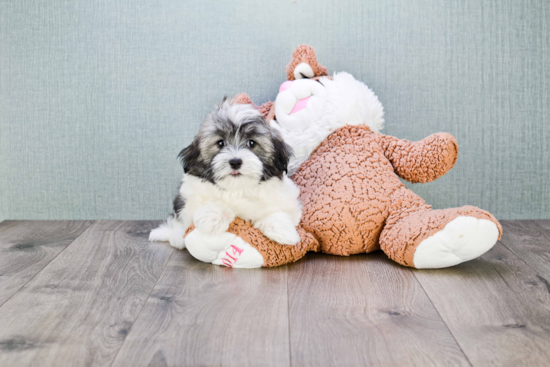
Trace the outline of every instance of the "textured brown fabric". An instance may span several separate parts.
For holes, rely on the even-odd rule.
[[[502,232],[500,224],[491,214],[478,208],[470,206],[435,211],[418,196],[404,186],[399,177],[414,183],[426,183],[441,177],[455,165],[458,154],[458,146],[454,137],[446,133],[434,134],[418,142],[412,142],[372,132],[367,126],[345,126],[332,134],[324,141],[294,175],[293,179],[301,191],[300,198],[303,204],[303,216],[298,230],[302,240],[297,246],[280,245],[266,238],[248,222],[238,219],[230,225],[229,232],[235,233],[258,250],[264,258],[266,267],[277,266],[298,260],[309,251],[320,251],[331,254],[345,256],[382,249],[391,259],[403,265],[414,267],[413,260],[415,250],[422,241],[444,228],[447,223],[460,216],[468,216],[490,220],[496,224],[499,230],[499,239]],[[286,68],[288,80],[294,80],[294,68],[302,62],[309,64],[317,77],[327,75],[327,69],[318,63],[313,48],[301,44],[293,53],[291,62]],[[269,120],[274,119],[274,103],[268,102],[257,108]],[[252,103],[246,94],[238,96],[240,103]]]
[[[244,93],[240,93],[242,94],[237,95],[231,100],[231,104],[250,104],[254,105],[248,94]]]
[[[258,107],[257,108],[262,115],[267,119],[267,118],[271,111],[272,107],[274,104],[274,102],[267,102],[262,105]],[[269,122],[269,119],[268,120]]]
[[[444,228],[446,224],[460,216],[466,216],[489,220],[495,223],[499,231],[499,240],[503,229],[494,216],[485,211],[473,206],[466,206],[459,208],[454,208],[438,210],[431,210],[430,206],[426,205],[423,200],[407,189],[396,190],[392,198],[390,214],[380,238],[381,249],[393,260],[405,266],[414,267],[413,259],[417,246],[425,239],[433,235]]]
[[[260,111],[268,121],[275,119],[275,102],[267,102],[260,106],[259,109]]]
[[[292,58],[290,62],[286,67],[287,79],[290,80],[295,80],[294,74],[294,70],[296,66],[303,62],[309,65],[312,69],[315,77],[328,75],[327,68],[318,63],[317,60],[314,49],[310,46],[304,44],[297,47],[292,54]]]
[[[455,138],[451,134],[445,133],[436,133],[418,142],[412,142],[385,135],[380,135],[379,142],[384,151],[385,156],[389,159],[395,169],[396,173],[405,180],[415,183],[423,183],[430,182],[442,176],[450,170],[456,162],[458,155],[458,145]]]
[[[459,216],[469,216],[494,221],[502,234],[502,228],[496,219],[489,213],[472,206],[434,211],[419,197],[403,185],[396,173],[407,179],[412,179],[421,182],[428,182],[446,173],[455,163],[457,151],[455,139],[447,134],[435,134],[415,143],[376,133],[364,126],[346,126],[331,134],[299,169],[292,178],[301,190],[300,198],[304,207],[299,231],[302,241],[296,246],[280,245],[266,238],[248,222],[237,219],[230,225],[229,232],[234,233],[257,249],[263,255],[266,267],[277,266],[296,261],[310,251],[318,251],[343,256],[374,251],[380,248],[393,260],[403,265],[413,267],[414,252],[420,242],[444,228],[446,224]],[[414,174],[413,169],[418,169],[420,173]]]
[[[299,45],[294,51],[290,63],[286,66],[287,78],[289,80],[295,80],[294,73],[295,67],[302,62],[308,63],[314,72],[315,77],[311,78],[313,80],[318,80],[322,76],[326,76],[330,79],[334,79],[328,75],[327,68],[319,64],[317,61],[314,49],[310,46],[306,45]],[[231,103],[247,104],[251,104],[258,109],[263,116],[269,121],[276,119],[275,112],[275,102],[268,101],[260,106],[256,106],[251,100],[249,96],[245,93],[241,93],[232,99]]]
[[[250,222],[246,222],[238,217],[230,226],[229,232],[237,234],[241,238],[259,251],[262,255],[264,259],[264,267],[274,267],[297,261],[303,257],[308,252],[315,252],[319,251],[319,245],[317,240],[310,234],[306,232],[303,228],[299,227],[298,231],[302,240],[296,245],[292,246],[279,244],[266,238],[258,229],[254,228]]]
[[[342,256],[373,251],[379,249],[378,240],[384,222],[388,214],[391,193],[403,185],[397,176],[377,141],[379,134],[373,132],[367,127],[344,127],[331,134],[299,169],[293,176],[293,180],[299,185],[301,192],[300,198],[303,204],[302,227],[317,237],[323,252]]]
[[[299,230],[302,240],[297,246],[280,245],[269,240],[250,224],[238,219],[231,225],[229,231],[236,234],[252,245],[264,256],[265,266],[277,266],[298,260],[309,251],[318,251],[343,256],[374,251],[381,248],[391,259],[405,266],[415,266],[412,262],[415,249],[422,240],[432,235],[458,216],[465,215],[493,221],[502,230],[496,219],[491,214],[474,207],[467,207],[432,211],[430,206],[403,185],[395,172],[421,182],[427,182],[446,173],[456,161],[457,147],[453,137],[447,134],[435,134],[419,142],[413,143],[376,133],[364,126],[346,126],[331,134],[316,150],[294,175],[293,179],[301,190],[300,198],[304,207],[302,220]],[[418,169],[425,174],[412,174],[413,167]]]
[[[237,218],[230,226],[228,232],[234,233],[260,252],[264,259],[264,263],[263,267],[274,267],[297,261],[303,257],[308,252],[318,252],[320,249],[318,241],[310,234],[306,232],[303,228],[299,227],[297,229],[301,239],[299,243],[293,246],[279,244],[267,238],[248,221]],[[185,237],[195,229],[193,223],[185,232]]]
[[[274,108],[274,102],[267,102],[260,106],[256,106],[249,97],[247,93],[242,93],[237,95],[231,100],[231,104],[250,104],[253,106],[269,121],[274,118],[275,109]]]

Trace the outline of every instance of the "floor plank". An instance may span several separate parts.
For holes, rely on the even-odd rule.
[[[287,284],[286,267],[270,269],[230,269],[200,262],[193,259],[186,250],[174,252],[162,276],[112,366],[210,366],[214,365],[235,366],[289,366]]]
[[[26,283],[46,266],[52,260],[91,225],[94,221],[5,221],[0,224],[0,306],[4,303]]]
[[[81,365],[148,366],[195,365],[291,365],[417,365],[421,366],[440,365],[550,365],[550,221],[505,221],[502,242],[481,258],[449,269],[416,271],[398,266],[380,253],[343,258],[313,253],[297,263],[274,269],[242,270],[221,268],[193,260],[187,251],[174,251],[166,244],[150,244],[147,240],[148,231],[159,222],[95,222],[7,222],[0,223],[0,301],[5,294],[5,302],[0,308],[0,366],[38,365],[43,366]]]
[[[514,220],[516,221],[502,221],[503,229],[503,234],[501,243],[509,249],[532,268],[549,283],[548,287],[550,288],[550,221]]]
[[[494,248],[480,258],[448,269],[415,271],[415,275],[425,290],[473,366],[486,366],[490,365],[505,366],[550,366],[550,294],[547,285],[534,271],[502,244],[498,243]]]
[[[303,260],[289,266],[289,304],[291,355],[292,365],[301,366],[410,366],[469,365],[466,359],[447,328],[410,270],[392,262],[381,253],[347,257],[338,257],[319,254],[310,254]]]
[[[96,222],[70,245],[35,277],[0,308],[0,365],[5,366],[37,365],[42,366],[105,366],[110,365],[128,333],[160,275],[172,252],[168,245],[148,243],[148,231],[159,222]]]

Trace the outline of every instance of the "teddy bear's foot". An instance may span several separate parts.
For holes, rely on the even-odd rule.
[[[380,248],[393,260],[403,265],[418,268],[442,268],[452,266],[476,258],[490,249],[499,238],[502,232],[502,228],[494,216],[484,210],[471,206],[456,208],[433,210],[421,202],[415,208],[414,201],[416,195],[411,192],[406,192],[395,200],[397,205],[391,207],[392,211],[380,236]]]
[[[493,247],[499,236],[499,230],[494,222],[488,220],[465,216],[459,216],[451,221],[441,230],[421,242],[416,249],[413,259],[414,267],[418,269],[443,268],[453,266],[471,260],[480,256]]]
[[[241,238],[235,234],[226,232],[219,234],[203,234],[199,229],[195,229],[185,237],[186,247],[192,256],[201,261],[214,264],[237,268],[256,268],[264,266],[264,260],[261,254],[253,247]]]

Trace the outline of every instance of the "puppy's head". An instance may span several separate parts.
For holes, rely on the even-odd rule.
[[[224,99],[218,108],[209,114],[191,145],[181,151],[179,157],[182,161],[185,173],[207,180],[224,189],[231,190],[243,189],[273,178],[281,179],[286,171],[289,159],[292,154],[291,148],[285,143],[279,133],[271,127],[267,121],[256,108],[249,104],[232,104]]]

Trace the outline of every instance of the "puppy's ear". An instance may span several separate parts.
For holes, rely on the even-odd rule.
[[[184,173],[188,173],[192,167],[194,163],[197,163],[200,155],[199,139],[195,138],[189,146],[185,148],[179,153],[178,157],[184,169]]]
[[[288,173],[288,167],[289,159],[293,156],[293,152],[291,147],[284,142],[281,137],[277,136],[273,138],[274,152],[274,164],[277,169],[281,172]]]
[[[226,102],[227,102],[228,98],[227,96],[224,96],[221,102],[222,103],[218,103],[220,104],[216,106],[217,109],[221,109]]]

